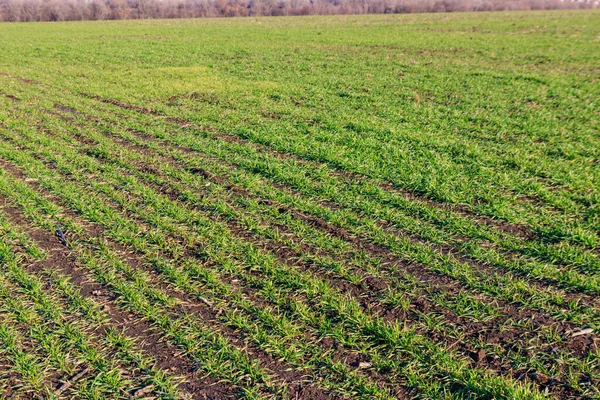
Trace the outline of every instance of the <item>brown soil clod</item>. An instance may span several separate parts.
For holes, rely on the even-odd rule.
[[[15,102],[20,102],[21,100],[21,99],[14,95],[10,94],[5,94],[3,93],[4,96],[10,100],[14,101]]]
[[[215,176],[213,174],[209,172],[202,168],[196,167],[192,167],[194,168],[189,168],[189,172],[196,175],[199,175],[206,179],[211,179]]]
[[[54,108],[58,110],[63,112],[67,112],[74,115],[79,113],[78,112],[76,109],[62,104],[55,103],[54,106]]]
[[[480,363],[484,362],[486,359],[487,354],[485,350],[483,348],[472,353],[471,356],[475,362]]]

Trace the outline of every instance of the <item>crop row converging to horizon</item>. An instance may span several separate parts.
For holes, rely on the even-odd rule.
[[[600,14],[596,11],[556,12],[398,16],[339,16],[278,19],[157,21],[0,25],[0,150],[0,396],[22,398],[377,398],[596,398],[600,396],[600,296],[600,124]]]

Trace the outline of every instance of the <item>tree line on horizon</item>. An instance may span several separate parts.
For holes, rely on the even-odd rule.
[[[11,22],[96,20],[223,17],[254,16],[315,15],[441,12],[533,10],[598,7],[600,0],[0,0],[0,21]]]

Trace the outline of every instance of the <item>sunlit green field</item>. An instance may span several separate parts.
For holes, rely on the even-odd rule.
[[[600,10],[550,12],[131,21],[0,25],[0,398],[333,399],[447,398],[476,399],[600,398]]]

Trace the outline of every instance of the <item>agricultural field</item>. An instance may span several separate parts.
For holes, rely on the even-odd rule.
[[[329,399],[485,399],[600,398],[600,10],[534,12],[48,23],[0,25],[0,398]]]

